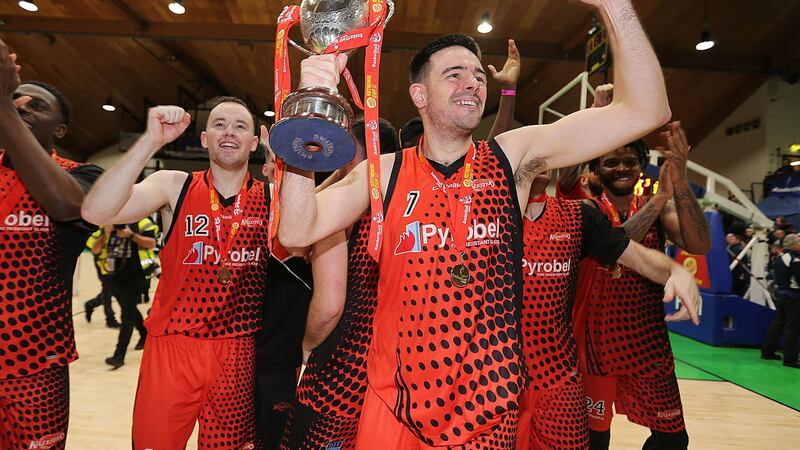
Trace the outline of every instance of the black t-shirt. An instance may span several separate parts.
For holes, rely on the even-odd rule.
[[[112,230],[107,243],[107,257],[105,262],[107,273],[117,282],[123,282],[139,280],[143,280],[145,275],[141,265],[141,261],[139,257],[139,247],[131,237],[124,238],[117,236],[116,232]],[[152,238],[156,237],[154,228],[144,231],[139,229],[138,223],[127,224],[134,233]]]
[[[614,227],[611,221],[600,211],[596,208],[584,203],[581,205],[583,217],[582,225],[583,229],[582,250],[582,256],[591,256],[598,260],[602,265],[609,265],[615,263],[626,249],[629,244],[629,240],[622,227]]]
[[[266,289],[263,306],[262,330],[256,336],[256,369],[260,371],[271,371],[294,370],[302,364],[302,342],[305,331],[306,320],[313,287],[311,266],[301,258],[292,258],[283,263],[270,256],[267,272]]]

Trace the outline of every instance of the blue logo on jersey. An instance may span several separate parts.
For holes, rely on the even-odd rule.
[[[399,255],[409,253],[416,253],[421,251],[420,226],[419,220],[417,221],[407,224],[405,232],[400,235],[399,241],[394,250],[394,255]]]
[[[183,264],[192,265],[199,265],[203,263],[204,246],[203,242],[195,242],[187,255],[183,260]]]
[[[330,442],[326,445],[325,450],[340,450],[344,444],[344,441],[333,441],[331,442]]]

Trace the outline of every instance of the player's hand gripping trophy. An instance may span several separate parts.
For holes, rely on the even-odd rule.
[[[275,60],[275,106],[281,118],[270,132],[269,143],[275,154],[291,166],[310,171],[330,171],[347,164],[355,156],[355,143],[349,131],[353,118],[353,110],[345,98],[335,90],[320,86],[304,87],[290,94],[291,84],[288,61],[287,42],[308,55],[354,51],[363,46],[367,48],[365,67],[365,120],[374,115],[377,121],[377,84],[383,29],[393,13],[395,4],[390,0],[302,0],[301,5],[285,7],[278,20]],[[301,26],[301,30],[307,49],[288,38],[288,30],[298,22]],[[344,77],[348,82],[355,104],[362,107],[355,85],[345,68]]]

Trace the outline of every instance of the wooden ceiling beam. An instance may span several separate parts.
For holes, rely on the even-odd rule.
[[[142,24],[134,21],[82,20],[46,18],[33,19],[20,16],[0,16],[0,33],[34,33],[99,36],[127,38],[141,38],[161,40],[225,40],[259,43],[274,43],[275,25],[262,25],[206,23],[198,24],[186,23],[147,22],[146,28],[142,28]],[[689,70],[765,74],[774,75],[769,59],[747,56],[706,53],[657,51],[663,67]],[[565,52],[560,44],[530,41],[516,41],[522,57],[543,60],[584,61],[583,45],[578,45]],[[386,30],[384,47],[388,50],[417,50],[438,36],[437,34]],[[501,38],[477,37],[484,54],[507,55],[507,39]]]

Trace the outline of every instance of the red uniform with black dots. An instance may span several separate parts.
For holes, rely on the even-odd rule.
[[[612,268],[595,263],[591,280],[579,286],[576,299],[582,305],[578,310],[585,310],[584,324],[574,329],[583,336],[578,339],[585,365],[584,383],[588,398],[590,426],[592,430],[605,431],[610,427],[612,412],[610,406],[616,402],[616,411],[627,415],[629,420],[657,431],[676,432],[685,428],[679,390],[674,371],[674,362],[665,321],[663,302],[663,286],[650,281],[623,266],[616,276]],[[646,247],[660,251],[664,250],[664,237],[660,221],[656,220],[640,243]],[[598,207],[611,219],[615,212],[598,200]],[[649,197],[636,197],[638,210],[645,205]],[[581,320],[579,311],[574,321]]]
[[[77,359],[72,320],[72,282],[76,262],[94,226],[79,220],[71,222],[55,222],[30,194],[14,170],[0,164],[0,342],[0,448],[64,448],[69,410],[68,364]],[[97,166],[85,165],[54,156],[55,162],[66,171],[87,191],[102,172]]]
[[[609,264],[615,262],[626,248],[629,241],[622,230],[614,227],[610,221],[596,209],[579,201],[570,201],[547,197],[540,216],[533,218],[525,217],[523,221],[525,252],[523,261],[524,295],[522,314],[523,346],[530,384],[520,408],[520,420],[517,449],[583,449],[588,443],[588,427],[582,382],[580,377],[576,346],[571,327],[571,314],[578,277],[578,268],[582,259],[590,255]]]
[[[519,309],[521,305],[521,221],[512,170],[502,150],[494,143],[476,145],[470,189],[461,189],[466,165],[463,159],[447,167],[423,161],[415,147],[398,154],[400,168],[391,175],[388,191],[392,195],[386,210],[374,335],[368,359],[369,388],[359,427],[357,448],[404,448],[408,446],[458,446],[499,449],[514,448],[518,397],[526,380],[519,339]],[[457,223],[461,202],[472,203],[465,231],[465,246],[459,251],[453,239],[453,224]],[[470,274],[466,286],[458,288],[450,271],[463,262]],[[439,182],[431,174],[436,170]]]
[[[191,173],[182,189],[161,255],[163,270],[150,315],[145,323],[149,333],[141,365],[133,422],[134,448],[183,448],[198,420],[200,424],[198,443],[200,448],[244,448],[254,443],[254,334],[260,327],[268,255],[267,240],[269,197],[263,182],[250,178],[239,205],[236,196],[221,200],[220,217],[222,243],[217,242],[211,208],[209,179],[210,171]],[[228,259],[232,275],[230,284],[221,283],[218,278],[224,248],[229,248]],[[238,221],[240,226],[231,246],[227,246],[231,224]]]
[[[331,335],[311,353],[297,390],[297,400],[281,448],[296,450],[312,450],[331,448],[344,450],[354,448],[359,418],[367,389],[367,356],[372,336],[372,327],[377,300],[378,264],[368,253],[370,215],[366,215],[355,226],[350,237],[349,250],[347,296],[341,319]]]

